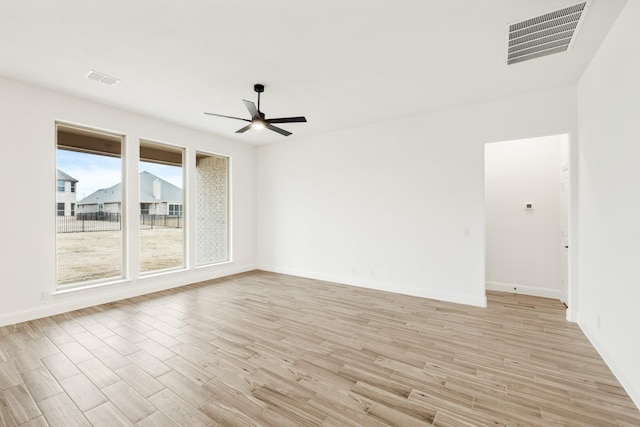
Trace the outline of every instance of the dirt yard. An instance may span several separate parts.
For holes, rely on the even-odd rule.
[[[102,231],[94,232],[58,233],[58,284],[65,284],[121,276],[122,255],[121,232],[117,231]],[[184,229],[168,228],[155,228],[140,230],[140,272],[146,272],[182,266],[184,262]]]

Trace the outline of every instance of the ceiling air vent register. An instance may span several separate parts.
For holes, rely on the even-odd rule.
[[[577,4],[552,12],[509,25],[508,36],[507,65],[566,51],[573,43],[574,39],[588,7],[588,2],[582,2]]]
[[[114,86],[120,82],[120,79],[115,78],[93,70],[91,70],[84,76],[89,79],[103,83],[110,86]]]

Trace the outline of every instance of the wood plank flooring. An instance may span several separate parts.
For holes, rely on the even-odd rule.
[[[478,308],[257,271],[0,328],[0,425],[5,426],[315,426],[640,426],[639,411],[575,324],[564,321],[564,307],[559,301],[490,291],[488,309]]]

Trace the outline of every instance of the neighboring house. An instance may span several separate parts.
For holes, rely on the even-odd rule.
[[[57,190],[56,194],[57,210],[57,216],[75,216],[76,206],[76,184],[79,181],[57,168]]]
[[[140,173],[140,214],[178,216],[182,216],[183,208],[183,193],[182,189],[148,172],[144,171]],[[78,214],[92,214],[97,213],[114,214],[118,214],[122,213],[122,193],[121,182],[111,187],[98,190],[83,199],[77,203]]]

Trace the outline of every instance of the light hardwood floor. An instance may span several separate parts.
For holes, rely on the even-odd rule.
[[[134,426],[255,426],[382,426],[386,425],[489,426],[640,426],[640,413],[576,325],[564,321],[564,307],[559,301],[527,296],[490,292],[488,308],[484,309],[263,272],[252,272],[19,324],[0,328],[0,424],[10,426]]]

